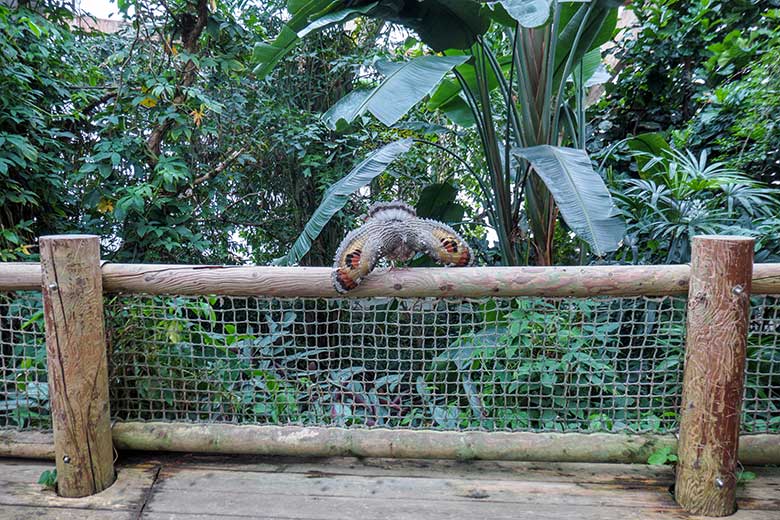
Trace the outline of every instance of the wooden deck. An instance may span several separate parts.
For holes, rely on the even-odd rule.
[[[635,465],[433,461],[341,458],[305,459],[242,457],[214,457],[190,455],[158,455],[145,453],[127,456],[117,462],[118,480],[109,489],[95,496],[82,499],[62,499],[36,483],[42,471],[53,468],[52,462],[0,458],[0,519],[164,519],[185,520],[227,518],[334,520],[416,519],[521,520],[650,520],[698,518],[684,514],[675,504],[668,490],[674,478],[670,468]],[[730,519],[780,520],[780,468],[750,468],[758,477],[740,488],[739,512]]]

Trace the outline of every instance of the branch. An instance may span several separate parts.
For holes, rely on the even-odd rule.
[[[109,92],[91,102],[81,110],[82,113],[87,115],[91,113],[95,109],[99,106],[117,96],[117,91],[112,91],[114,92]]]
[[[204,183],[220,174],[244,152],[246,148],[243,147],[230,153],[226,159],[221,162],[211,171],[194,179],[190,186],[182,193],[178,197],[179,199],[192,197],[194,187]]]

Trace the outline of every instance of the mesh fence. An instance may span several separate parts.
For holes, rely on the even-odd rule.
[[[250,297],[167,297],[137,295],[112,297],[109,306],[112,411],[118,419],[293,425],[422,428],[457,430],[674,432],[677,426],[684,353],[685,301],[684,297],[583,299],[499,298],[466,300],[418,299],[274,299]],[[754,297],[743,426],[745,432],[780,432],[780,331],[780,300],[776,297]]]
[[[448,430],[676,432],[684,353],[685,299],[676,297],[587,299],[500,298],[463,300],[419,299],[276,299],[249,297],[194,297],[123,295],[105,297],[109,346],[111,407],[115,419],[294,425],[327,425],[366,428],[374,427],[427,428]],[[0,428],[45,430],[50,428],[44,330],[39,293],[0,293]],[[744,433],[780,432],[780,296],[753,297],[742,427]]]
[[[51,426],[51,419],[49,411],[46,354],[41,297],[40,293],[0,293],[0,428],[10,428],[24,430],[48,430]]]

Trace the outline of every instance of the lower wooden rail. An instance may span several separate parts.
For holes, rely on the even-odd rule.
[[[654,451],[668,447],[675,451],[678,442],[674,435],[595,433],[542,433],[520,432],[457,432],[424,430],[354,429],[316,427],[149,422],[118,422],[113,425],[112,439],[117,449],[225,454],[277,455],[316,457],[345,456],[471,460],[497,460],[614,463],[645,463]],[[9,431],[0,432],[0,456],[54,459],[53,437],[50,433]],[[740,437],[739,460],[746,465],[780,464],[780,434],[751,434]]]

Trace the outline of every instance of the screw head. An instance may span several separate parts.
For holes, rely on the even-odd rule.
[[[740,295],[744,293],[744,289],[741,285],[737,285],[732,289],[732,293],[736,295]]]
[[[48,288],[53,291],[56,291],[58,288],[58,284],[56,283],[52,283],[48,285]]]
[[[719,489],[723,488],[725,484],[721,477],[716,477],[715,482],[716,487],[720,488]]]
[[[63,461],[65,464],[69,464],[71,462],[71,458],[67,455],[64,455],[63,457]]]

